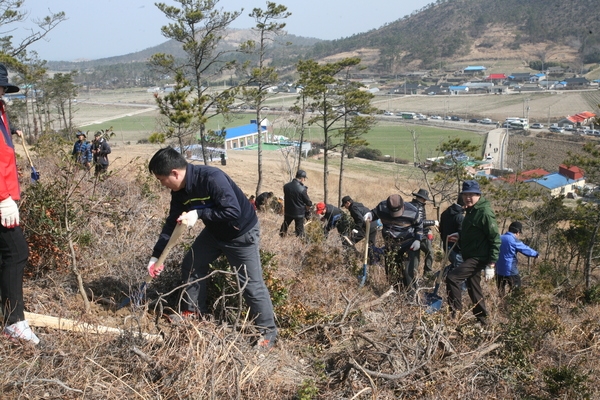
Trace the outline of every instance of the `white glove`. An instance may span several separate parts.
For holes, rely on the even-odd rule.
[[[164,268],[164,265],[156,266],[156,263],[159,259],[155,257],[151,257],[147,267],[149,275],[153,278],[154,278],[160,275]]]
[[[416,251],[420,249],[420,242],[419,240],[415,240],[410,247],[411,252],[412,251]]]
[[[15,201],[14,201],[11,196],[1,201],[0,202],[0,209],[1,223],[3,227],[9,228],[13,228],[19,225],[20,221],[19,216],[19,212],[18,207]]]
[[[367,212],[364,216],[363,219],[365,222],[370,221],[372,221],[372,214],[371,212]]]
[[[490,264],[487,264],[485,268],[485,280],[488,281],[492,280],[494,278],[495,274],[495,269],[494,265]]]
[[[457,242],[459,239],[459,233],[457,232],[450,234],[447,237],[448,242],[453,243]]]
[[[197,210],[193,210],[189,212],[184,212],[177,220],[177,221],[185,224],[189,227],[187,228],[191,228],[194,226],[198,219],[198,215]]]
[[[437,220],[434,221],[434,226],[437,227],[439,227],[439,221]]]

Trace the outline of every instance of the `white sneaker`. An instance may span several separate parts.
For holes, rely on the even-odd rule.
[[[36,346],[40,342],[39,338],[34,334],[29,325],[27,321],[23,320],[15,323],[4,328],[4,334],[8,337],[14,339],[19,339],[33,342]]]

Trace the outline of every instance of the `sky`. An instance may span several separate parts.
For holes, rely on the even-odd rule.
[[[122,55],[143,50],[166,42],[160,31],[160,27],[170,22],[155,5],[154,1],[142,0],[25,0],[21,10],[29,13],[28,19],[41,19],[50,13],[65,11],[67,19],[52,30],[45,39],[30,46],[27,50],[35,50],[41,59],[52,61],[73,61],[83,59],[96,59]],[[280,0],[274,2],[285,5],[292,14],[286,21],[286,30],[290,34],[327,40],[337,39],[368,31],[397,20],[425,6],[434,0],[372,0],[365,2],[342,0]],[[219,0],[216,7],[225,11],[245,10],[230,26],[238,29],[251,28],[254,24],[248,14],[256,7],[265,9],[267,1],[247,0]],[[24,36],[32,24],[21,23],[12,25],[10,34],[17,38]],[[0,27],[0,36],[6,36],[8,27]],[[162,0],[166,4],[178,6],[173,0]]]

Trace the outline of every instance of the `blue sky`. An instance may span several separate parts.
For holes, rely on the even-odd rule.
[[[45,40],[34,44],[28,49],[37,51],[41,59],[55,61],[71,61],[79,59],[95,59],[122,55],[142,50],[159,44],[167,40],[160,34],[160,27],[169,22],[158,9],[153,1],[137,0],[25,0],[22,9],[29,12],[29,19],[42,18],[52,12],[64,11],[68,19],[55,28]],[[336,39],[378,28],[403,17],[433,1],[431,0],[373,0],[366,2],[354,2],[346,0],[283,0],[275,2],[286,6],[292,14],[287,20],[287,31],[291,34],[329,40]],[[241,16],[232,24],[232,28],[251,28],[254,22],[247,15],[256,7],[266,9],[266,1],[246,0],[220,0],[216,6],[226,11],[244,10]],[[10,27],[18,29],[10,33],[17,38],[25,34],[25,24],[16,24]],[[166,4],[177,5],[175,1],[165,0]],[[1,32],[6,35],[6,26]]]

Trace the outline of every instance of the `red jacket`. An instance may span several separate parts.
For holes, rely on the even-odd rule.
[[[4,106],[4,102],[0,99],[0,112],[2,120],[0,123],[0,130],[2,134],[0,136],[0,201],[4,200],[10,196],[11,196],[13,200],[20,200],[20,191],[16,161],[16,157],[12,140],[10,127]]]

